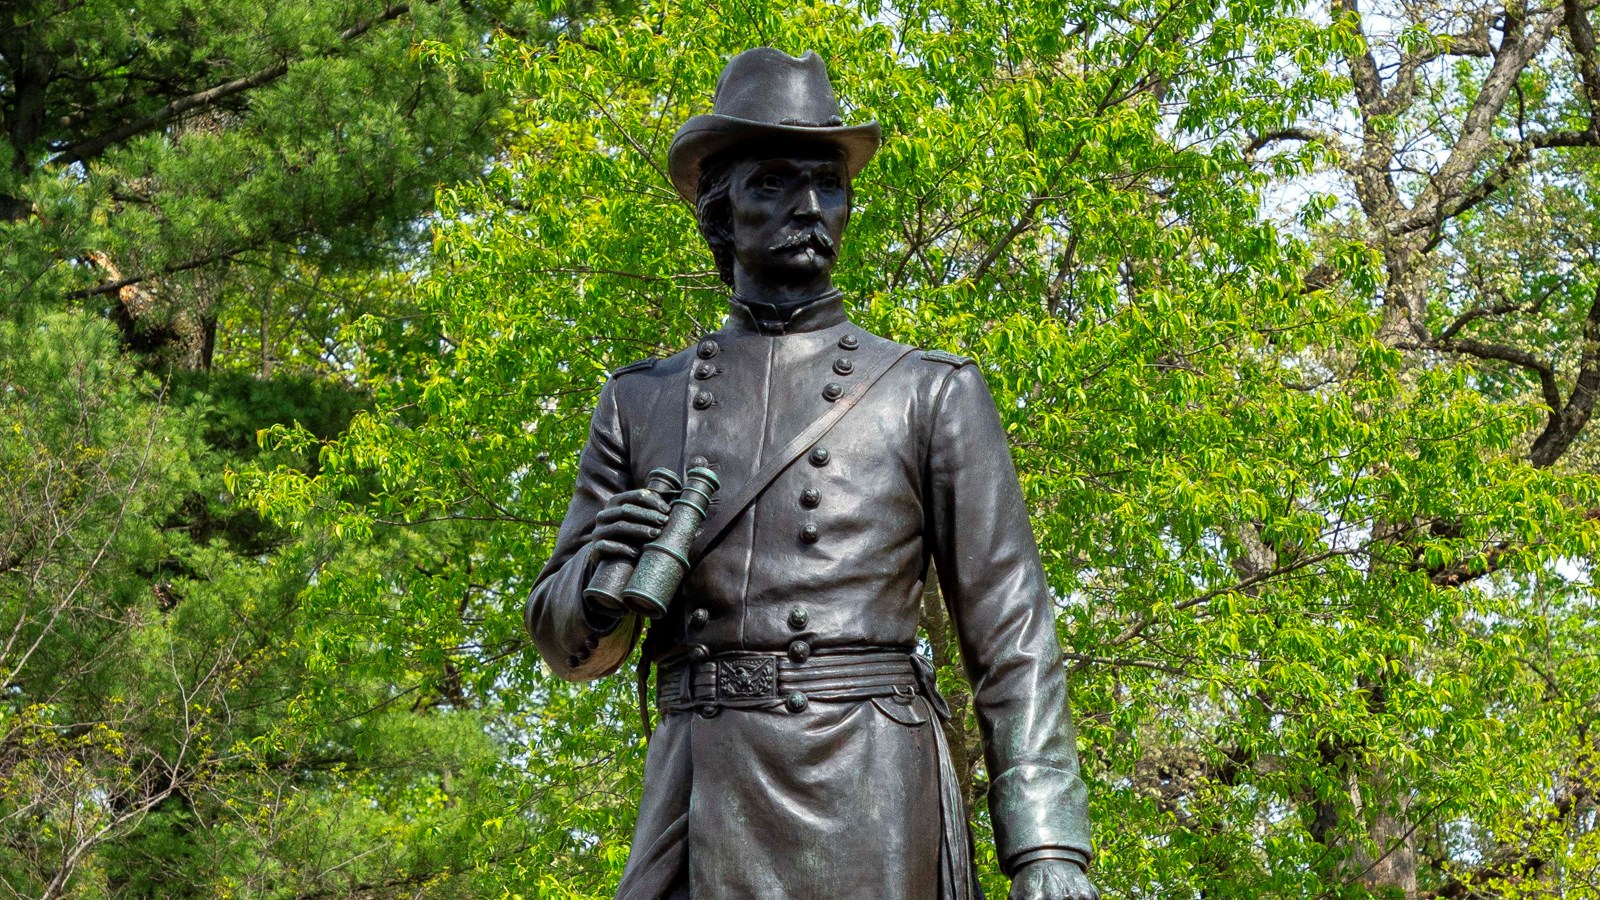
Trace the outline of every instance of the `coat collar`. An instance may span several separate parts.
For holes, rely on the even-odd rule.
[[[773,335],[801,333],[821,330],[849,320],[842,292],[835,290],[787,311],[771,305],[753,301],[743,301],[735,297],[729,299],[729,313],[725,326],[731,330]]]

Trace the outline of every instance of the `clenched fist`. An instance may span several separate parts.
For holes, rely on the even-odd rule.
[[[1012,881],[1010,900],[1098,900],[1099,892],[1079,866],[1071,861],[1053,859],[1042,859],[1025,865]]]
[[[596,517],[596,523],[589,547],[591,573],[605,558],[637,561],[644,544],[659,536],[661,528],[667,521],[670,504],[656,492],[648,489],[637,489],[612,495]],[[622,607],[585,599],[594,603],[603,612],[616,616],[624,611]]]

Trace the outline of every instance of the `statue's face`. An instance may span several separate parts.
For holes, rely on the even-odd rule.
[[[837,150],[828,146],[808,147],[787,147],[781,153],[757,151],[733,164],[729,173],[729,200],[735,259],[752,277],[764,282],[807,281],[828,273],[836,262],[849,212],[848,176]]]

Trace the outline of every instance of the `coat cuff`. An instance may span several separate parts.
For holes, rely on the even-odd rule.
[[[617,669],[631,648],[638,629],[622,629],[623,620],[630,618],[629,614],[613,617],[593,609],[581,596],[599,561],[590,548],[586,547],[569,559],[535,591],[542,591],[542,620],[535,622],[536,603],[532,596],[525,609],[525,622],[543,658],[558,677],[571,681],[587,681],[607,675]]]
[[[1086,873],[1088,869],[1088,862],[1082,854],[1075,850],[1064,848],[1047,847],[1035,850],[1024,852],[1011,861],[1010,868],[1013,874],[1018,874],[1028,865],[1034,862],[1044,860],[1059,860],[1073,863]]]
[[[1087,789],[1079,776],[1070,770],[1043,765],[1021,764],[1006,770],[991,782],[989,797],[997,855],[1007,876],[1013,874],[1023,854],[1046,848],[1061,848],[1081,854],[1085,865],[1093,859],[1087,808]]]

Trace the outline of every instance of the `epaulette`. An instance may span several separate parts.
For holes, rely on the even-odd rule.
[[[945,363],[958,368],[976,362],[971,358],[936,349],[923,351],[921,358]]]
[[[613,378],[631,372],[645,370],[652,368],[656,364],[657,359],[650,357],[625,365],[614,370],[609,374]]]

